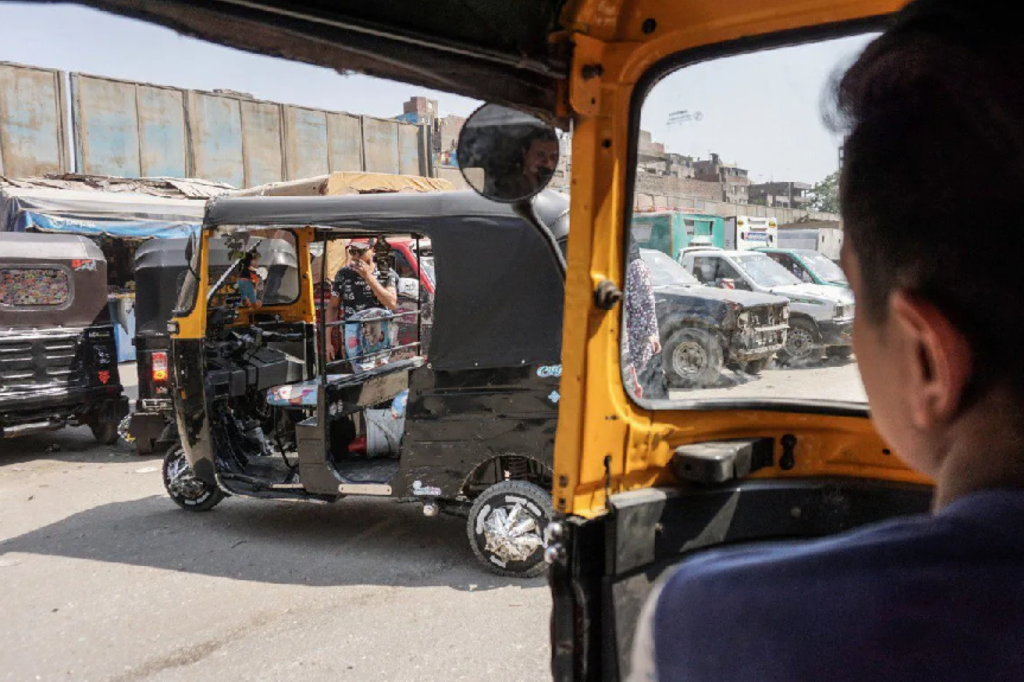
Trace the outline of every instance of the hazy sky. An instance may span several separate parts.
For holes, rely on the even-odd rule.
[[[248,53],[181,36],[169,29],[73,5],[25,5],[0,2],[0,25],[3,29],[0,44],[0,60],[191,89],[230,89],[251,94],[260,99],[388,118],[402,114],[402,105],[410,96],[423,95],[438,99],[441,114],[469,115],[478,104],[474,100],[395,82],[361,76],[342,76],[333,70]]]
[[[670,75],[657,84],[646,101],[641,116],[641,128],[651,131],[654,141],[665,143],[668,151],[705,158],[713,151],[719,153],[725,162],[735,163],[748,170],[753,181],[791,181],[816,182],[838,168],[838,141],[822,124],[821,117],[824,89],[838,66],[849,64],[863,48],[872,36],[860,36],[721,59],[687,67]],[[669,113],[682,110],[702,112],[702,119],[669,126]]]
[[[357,75],[344,77],[331,70],[247,53],[183,37],[168,29],[71,5],[25,5],[0,3],[0,24],[3,28],[0,60],[193,89],[232,89],[273,101],[382,117],[401,115],[403,103],[411,96],[423,95],[438,99],[440,114],[468,115],[479,104],[473,100],[404,84]],[[820,123],[822,89],[836,67],[854,57],[868,40],[862,37],[719,60],[689,67],[668,77],[656,86],[643,110],[642,126],[671,151],[705,158],[712,150],[748,169],[754,182],[769,179],[815,182],[837,167],[837,143]],[[701,121],[668,126],[669,113],[682,109],[702,112]]]

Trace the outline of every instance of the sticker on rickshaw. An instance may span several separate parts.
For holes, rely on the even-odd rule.
[[[96,263],[94,259],[74,259],[71,261],[72,267],[75,271],[96,271]]]

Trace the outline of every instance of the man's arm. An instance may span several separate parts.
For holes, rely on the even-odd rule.
[[[364,263],[358,262],[352,265],[367,283],[370,287],[374,295],[383,306],[389,310],[394,310],[397,306],[398,301],[397,288],[390,285],[386,287],[379,282],[374,274],[372,269]]]
[[[339,316],[340,298],[332,293],[325,314],[325,323],[328,324],[336,322]],[[337,354],[337,349],[334,348],[333,339],[333,327],[326,328],[326,352],[328,361],[332,361]]]

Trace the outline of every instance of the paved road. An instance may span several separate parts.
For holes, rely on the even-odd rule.
[[[803,368],[790,369],[770,368],[758,376],[739,374],[726,370],[722,376],[722,385],[714,388],[694,390],[673,390],[670,394],[673,399],[685,400],[706,399],[781,399],[824,400],[866,403],[866,395],[855,363],[850,361],[839,362],[834,361]]]
[[[291,504],[229,499],[210,513],[194,514],[179,510],[163,494],[157,457],[138,458],[125,446],[97,447],[87,429],[77,428],[0,442],[0,660],[0,680],[179,681],[345,680],[429,682],[435,680],[547,680],[549,595],[544,580],[518,581],[495,577],[479,569],[466,541],[463,520],[455,517],[423,518],[418,505],[347,499],[335,505]]]

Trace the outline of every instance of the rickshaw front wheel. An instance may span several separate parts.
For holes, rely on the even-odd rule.
[[[544,561],[545,531],[552,514],[550,493],[535,484],[520,480],[506,480],[490,486],[479,495],[472,506],[467,521],[467,533],[473,553],[491,571],[501,576],[527,578],[539,576],[546,570],[547,565]]]
[[[163,462],[162,472],[165,489],[173,501],[180,507],[189,511],[208,511],[221,502],[225,496],[220,489],[205,482],[195,476],[187,459],[183,448],[180,443],[176,443],[168,449]]]

